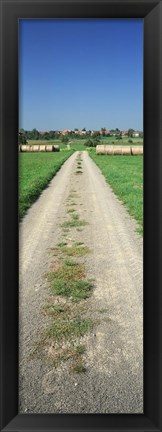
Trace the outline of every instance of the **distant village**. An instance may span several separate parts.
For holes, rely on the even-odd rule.
[[[44,131],[39,131],[35,128],[31,130],[32,131],[21,129],[19,131],[19,141],[20,143],[27,142],[27,140],[44,140],[59,139],[63,141],[68,139],[66,138],[79,138],[79,139],[91,137],[109,137],[113,136],[121,138],[128,137],[134,137],[134,138],[138,137],[142,138],[143,136],[143,131],[135,130],[131,128],[127,130],[121,130],[117,128],[115,129],[111,129],[109,130],[105,128],[101,128],[100,130],[86,130],[86,127],[81,130],[77,128],[73,129],[56,130]]]
[[[85,128],[81,130],[76,129],[72,130],[68,130],[66,129],[62,131],[57,131],[59,134],[64,135],[69,134],[70,136],[73,135],[79,135],[83,136],[88,135],[93,136],[94,133],[98,132],[99,135],[104,136],[115,136],[120,134],[122,136],[128,136],[129,132],[130,132],[132,137],[138,137],[140,136],[142,132],[140,131],[136,131],[132,129],[126,130],[121,130],[121,132],[118,128],[114,130],[108,130],[104,128],[98,131],[94,130],[88,130],[88,132]]]

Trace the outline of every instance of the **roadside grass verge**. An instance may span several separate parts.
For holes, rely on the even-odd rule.
[[[38,197],[42,191],[47,185],[63,164],[69,157],[73,152],[68,150],[67,151],[55,153],[37,153],[33,154],[27,153],[20,153],[19,156],[19,217],[22,218],[33,203]]]
[[[118,156],[96,155],[95,151],[90,152],[90,156],[96,164],[98,166],[115,193],[121,200],[127,208],[131,216],[135,218],[139,225],[138,233],[143,233],[143,156]]]

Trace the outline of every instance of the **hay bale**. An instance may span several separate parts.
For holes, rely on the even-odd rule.
[[[116,155],[121,155],[122,153],[122,147],[117,145],[118,146],[114,146],[114,149],[113,154]]]
[[[102,145],[97,145],[96,148],[96,154],[100,155],[98,154],[104,154],[104,147],[106,146]]]
[[[33,145],[32,147],[32,151],[35,152],[39,152],[40,146],[38,145]]]
[[[40,153],[41,152],[45,152],[46,150],[46,146],[44,145],[40,145],[39,148]]]
[[[59,152],[60,150],[60,149],[59,145],[54,145],[53,148],[54,153],[55,152]]]
[[[102,155],[107,154],[111,154],[109,153],[110,151],[110,147],[112,146],[102,145],[97,145],[96,148],[96,154]]]
[[[143,153],[143,146],[132,146],[134,147],[127,146],[123,146],[113,145],[115,146],[107,145],[97,145],[96,148],[96,154],[101,155],[142,155]]]
[[[131,149],[131,154],[134,155],[143,155],[143,146],[132,146]]]
[[[28,145],[24,145],[26,144],[22,145],[21,146],[21,151],[24,152],[28,152],[32,151],[32,146]]]
[[[114,153],[115,146],[107,145],[97,145],[96,148],[96,154],[101,155],[113,155]]]
[[[104,153],[104,154],[111,155],[115,154],[114,153],[114,148],[116,147],[109,145],[105,145],[104,148],[105,146]]]
[[[123,146],[122,149],[122,155],[131,155],[131,147],[129,146]]]
[[[54,151],[53,148],[55,146],[51,145],[46,145],[45,148],[46,152],[50,152]]]

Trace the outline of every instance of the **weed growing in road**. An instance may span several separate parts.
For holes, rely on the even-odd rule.
[[[81,174],[84,172],[80,170],[77,170],[75,173],[76,175]]]
[[[67,245],[67,242],[61,242],[56,245],[59,247],[63,247]]]
[[[71,208],[68,210],[67,209],[67,213],[71,213],[75,212],[75,209]]]
[[[91,252],[90,248],[86,246],[78,246],[80,247],[73,245],[75,246],[66,246],[61,249],[62,253],[63,253],[68,256],[79,257],[81,257]]]
[[[84,220],[80,220],[79,217],[79,216],[76,212],[72,212],[71,214],[71,218],[73,218],[69,221],[66,221],[62,224],[60,225],[64,228],[67,228],[68,226],[68,228],[88,225],[88,222]]]
[[[96,321],[87,318],[87,300],[90,296],[94,287],[94,281],[85,279],[85,269],[84,265],[69,258],[72,257],[82,257],[91,251],[83,242],[72,240],[69,245],[66,240],[57,244],[57,247],[53,248],[53,254],[59,259],[59,267],[53,269],[46,276],[50,284],[52,297],[52,303],[44,308],[44,312],[49,316],[49,323],[46,329],[45,343],[49,345],[48,356],[56,366],[61,362],[70,362],[69,366],[73,372],[82,373],[86,371],[82,361],[82,356],[85,350],[84,346],[79,343],[84,334],[91,331]],[[61,226],[64,233],[70,228],[84,226],[88,224],[85,220],[81,220],[73,207],[76,203],[72,199],[80,196],[72,189],[68,199],[70,201],[67,212],[70,216],[70,220],[64,222]],[[65,303],[61,304],[56,303],[60,298],[64,299]],[[83,311],[84,307],[86,311],[86,317]]]
[[[83,246],[85,244],[82,242],[75,242],[75,244],[73,245],[78,246]]]
[[[71,228],[74,227],[78,227],[88,225],[88,224],[89,223],[84,220],[70,220],[72,221],[68,221],[64,222],[61,226],[64,228],[68,228],[67,227]]]
[[[52,290],[53,294],[59,295],[61,296],[70,297],[74,299],[75,300],[85,299],[89,297],[92,289],[93,287],[93,283],[82,280],[80,281],[77,280],[65,282],[65,280],[63,279],[55,278],[52,284]]]
[[[91,320],[82,319],[81,320],[79,316],[73,319],[69,320],[69,315],[66,319],[64,315],[64,319],[59,319],[59,318],[54,320],[53,324],[51,324],[47,330],[47,336],[50,337],[55,340],[65,339],[67,340],[71,340],[74,338],[79,338],[84,336],[84,334],[91,330],[93,325]]]
[[[77,245],[75,244],[71,246],[69,245],[65,245],[63,246],[61,242],[61,246],[56,246],[58,247],[51,248],[52,254],[55,256],[62,255],[62,254],[68,257],[68,256],[73,257],[82,257],[87,254],[91,252],[91,250],[89,247],[82,245]],[[76,264],[78,264],[77,262]]]
[[[83,316],[84,312],[84,305],[76,303],[71,304],[59,303],[54,304],[53,301],[44,306],[43,311],[50,319],[50,323],[49,325],[42,335],[42,339],[37,342],[32,355],[45,355],[56,367],[62,362],[73,361],[70,366],[71,370],[78,372],[84,372],[83,368],[85,369],[83,364],[81,358],[85,351],[84,346],[79,341],[85,334],[93,329],[95,321],[88,319]],[[82,365],[79,371],[78,365]],[[78,370],[74,370],[78,368]]]
[[[73,212],[73,214],[71,216],[73,220],[79,220],[79,215],[75,212]]]
[[[78,345],[75,349],[78,355],[79,354],[84,354],[85,350],[85,347],[82,345]]]
[[[70,266],[64,263],[63,262],[59,269],[55,271],[48,273],[48,279],[51,284],[51,289],[53,294],[62,296],[66,297],[70,297],[74,300],[79,300],[88,298],[90,296],[93,286],[93,282],[82,279],[85,277],[84,270],[84,266],[81,264]]]
[[[63,229],[64,236],[65,235],[69,232],[69,228],[65,227]]]
[[[73,207],[78,206],[76,205],[78,204],[73,201],[68,200],[70,201],[68,202],[67,202],[66,206],[72,209]],[[67,212],[68,214],[68,209]],[[75,209],[74,208],[74,210],[75,210]]]
[[[84,364],[80,362],[75,364],[72,366],[73,371],[77,373],[82,373],[86,372],[86,369],[84,365],[82,365]]]
[[[74,192],[75,193],[70,193],[68,197],[69,199],[74,198],[79,198],[79,194],[78,194]]]
[[[85,276],[84,272],[84,268],[83,264],[76,263],[75,262],[73,266],[70,266],[66,264],[63,262],[60,267],[60,268],[53,272],[49,272],[48,275],[48,280],[51,282],[58,280],[64,281],[66,283],[75,279],[79,279]]]
[[[71,260],[66,259],[63,261],[65,265],[70,266],[75,266],[80,265],[78,263]]]
[[[99,311],[97,312],[104,313],[108,312],[108,309],[104,308],[102,308],[97,310]]]
[[[84,309],[81,305],[73,303],[74,304],[49,304],[44,307],[44,312],[48,314],[49,316],[53,318],[53,322],[50,325],[46,331],[47,337],[52,337],[55,341],[62,339],[70,340],[74,338],[79,338],[85,334],[90,329],[91,329],[94,323],[91,319],[84,319],[82,315],[84,310]],[[81,355],[84,351],[84,347],[77,344],[75,348],[76,355]]]

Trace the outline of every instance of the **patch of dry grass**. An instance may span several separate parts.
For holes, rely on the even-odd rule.
[[[73,217],[73,220],[67,221],[66,221],[61,225],[63,228],[67,228],[67,227],[71,228],[74,227],[78,227],[88,225],[88,222],[84,220],[74,219]]]
[[[37,343],[31,355],[32,358],[40,356],[46,358],[46,360],[51,361],[57,367],[62,362],[71,361],[70,367],[73,372],[84,372],[84,366],[82,361],[82,357],[85,351],[85,347],[80,342],[80,338],[84,336],[87,332],[91,331],[95,323],[93,320],[85,318],[84,315],[85,305],[76,303],[54,303],[54,299],[51,299],[51,303],[46,304],[43,309],[43,313],[49,318],[49,324],[41,336],[41,339]]]
[[[85,275],[84,268],[83,264],[78,264],[70,266],[63,262],[58,269],[48,273],[48,280],[51,286],[51,290],[53,294],[66,297],[69,297],[76,301],[87,298],[90,296],[93,286],[93,282],[85,279]]]

